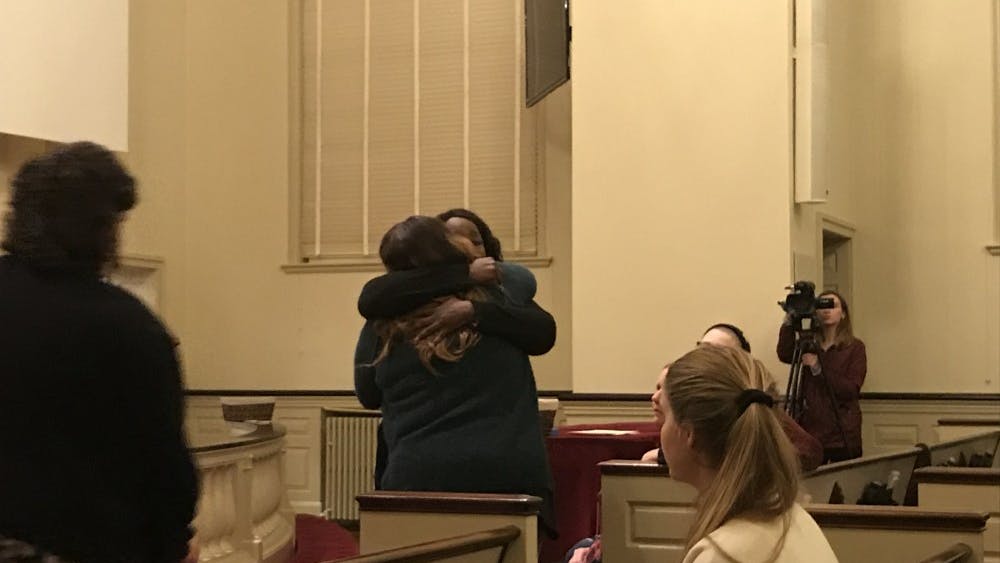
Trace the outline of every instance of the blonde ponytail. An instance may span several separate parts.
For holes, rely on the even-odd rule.
[[[695,519],[687,543],[688,549],[732,518],[738,517],[767,520],[785,516],[783,532],[769,559],[773,562],[782,548],[789,524],[785,515],[795,502],[799,484],[799,467],[794,448],[782,428],[771,401],[764,398],[773,379],[762,364],[743,351],[715,346],[702,346],[688,353],[672,365],[666,380],[667,397],[674,417],[679,424],[690,424],[694,434],[694,448],[716,472],[716,478],[699,497]]]

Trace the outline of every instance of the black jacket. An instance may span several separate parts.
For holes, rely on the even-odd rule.
[[[10,255],[0,257],[0,535],[28,542],[64,558],[80,562],[176,562],[185,556],[197,495],[197,477],[183,434],[183,400],[179,367],[172,338],[154,315],[129,293],[92,277],[41,274]]]

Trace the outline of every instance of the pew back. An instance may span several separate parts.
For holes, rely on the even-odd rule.
[[[641,563],[678,562],[683,559],[687,533],[693,520],[695,491],[692,487],[669,478],[667,469],[651,463],[630,461],[608,461],[600,464],[602,475],[602,547],[605,563],[634,562]],[[805,507],[819,524],[840,561],[889,563],[921,561],[957,543],[965,543],[973,549],[972,563],[982,561],[986,513],[966,511],[930,511],[913,507],[884,507],[844,505],[806,504]]]
[[[893,488],[892,499],[899,505],[904,504],[906,492],[911,476],[922,450],[915,447],[898,452],[860,458],[825,465],[803,475],[803,487],[808,497],[808,501],[814,503],[830,503],[835,484],[839,486],[843,494],[843,504],[856,504],[864,488],[871,481],[886,482],[893,471],[899,472],[899,479]]]
[[[1000,469],[992,468],[939,467],[926,467],[915,471],[914,478],[918,484],[920,504],[922,508],[938,510],[972,510],[983,511],[989,513],[984,540],[984,560],[991,563],[1000,562]]]
[[[961,458],[968,460],[972,454],[986,453],[993,453],[993,463],[995,467],[998,461],[996,456],[998,445],[1000,445],[1000,430],[993,430],[981,430],[973,434],[928,446],[929,452],[929,465],[935,466],[947,463],[951,460],[957,460]]]
[[[647,563],[681,561],[685,552],[687,534],[693,520],[696,491],[693,487],[669,478],[668,469],[653,462],[629,461],[610,461],[598,464],[601,470],[601,521],[603,561],[608,563],[623,562]]]
[[[509,526],[517,527],[520,535],[511,541],[505,553],[504,563],[533,563],[537,561],[538,532],[537,517],[542,501],[537,496],[520,495],[425,492],[376,491],[357,496],[360,510],[361,554],[369,554],[453,537],[457,534],[473,533]]]
[[[810,514],[820,527],[840,561],[846,562],[899,563],[921,561],[957,543],[968,545],[972,553],[965,561],[979,563],[983,561],[984,533],[987,515],[981,512],[965,511],[928,511],[921,507],[836,505],[813,504],[806,507]]]

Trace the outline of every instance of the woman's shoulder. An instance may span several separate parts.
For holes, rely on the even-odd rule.
[[[527,268],[519,264],[508,262],[501,262],[500,266],[503,276],[502,281],[504,286],[512,299],[519,303],[526,303],[534,299],[537,289],[537,282],[532,272]]]
[[[862,352],[866,350],[865,344],[863,340],[857,337],[852,337],[851,340],[842,347],[847,350],[858,351]]]
[[[788,530],[777,563],[798,561],[807,554],[813,563],[836,563],[836,558],[818,525],[800,505],[795,504],[784,515],[768,520],[733,518],[697,543],[685,558],[684,563],[707,563],[741,561],[766,561],[781,540],[787,520]]]

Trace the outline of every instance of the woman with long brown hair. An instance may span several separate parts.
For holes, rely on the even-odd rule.
[[[778,563],[809,561],[816,563],[836,562],[836,557],[818,526],[797,502],[800,470],[794,448],[782,428],[772,397],[760,384],[771,379],[764,365],[741,350],[717,346],[700,346],[671,364],[659,399],[665,422],[661,430],[661,444],[672,478],[693,485],[698,491],[695,520],[689,535],[684,563],[703,563],[744,561]]]
[[[832,298],[834,307],[817,310],[820,331],[817,335],[818,351],[802,353],[803,374],[800,391],[805,400],[805,408],[799,424],[823,444],[825,462],[841,461],[862,456],[862,415],[860,407],[860,393],[867,374],[867,358],[865,344],[853,334],[851,318],[847,301],[837,291],[825,291],[818,296]],[[792,361],[796,340],[795,331],[787,321],[780,329],[777,351],[780,360],[787,363]],[[836,411],[831,403],[824,378],[831,388]],[[838,421],[843,433],[838,429]]]
[[[460,291],[456,300],[472,304],[474,322],[456,327],[428,326],[420,321],[426,314],[424,308],[368,323],[358,344],[376,341],[366,331],[373,331],[378,337],[374,349],[358,352],[358,358],[371,354],[374,370],[355,370],[359,396],[377,397],[383,416],[383,431],[388,454],[378,487],[390,490],[521,493],[543,497],[542,524],[552,532],[551,482],[539,421],[536,387],[527,353],[545,353],[555,341],[555,322],[551,316],[535,304],[516,306],[498,304],[500,297],[481,287]],[[389,273],[439,265],[468,262],[474,253],[461,250],[466,241],[450,236],[440,219],[416,216],[397,224],[384,236],[379,253]]]

